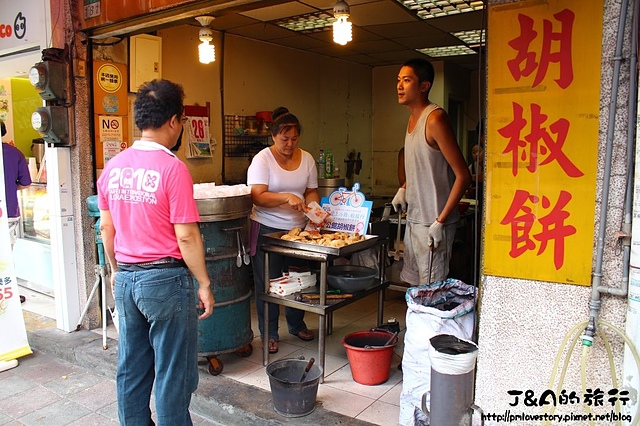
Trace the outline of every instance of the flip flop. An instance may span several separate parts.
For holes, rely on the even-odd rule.
[[[274,354],[278,352],[278,341],[274,339],[269,339],[268,344],[268,351],[270,354]]]

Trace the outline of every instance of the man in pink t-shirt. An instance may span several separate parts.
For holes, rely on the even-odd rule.
[[[171,151],[179,146],[184,120],[184,93],[181,86],[166,80],[154,80],[143,85],[137,93],[134,105],[135,124],[142,132],[141,138],[107,163],[98,181],[98,204],[100,211],[100,227],[106,255],[112,271],[111,284],[119,320],[117,388],[118,412],[121,425],[153,425],[149,403],[155,378],[155,398],[158,425],[191,425],[189,407],[191,396],[198,384],[197,353],[197,320],[209,317],[213,310],[214,300],[205,263],[204,248],[198,223],[200,219],[193,195],[193,182],[186,166]]]

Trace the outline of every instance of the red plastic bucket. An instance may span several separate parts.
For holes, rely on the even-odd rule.
[[[394,334],[385,331],[371,330],[356,332],[347,335],[342,339],[342,343],[346,350],[352,376],[355,382],[365,385],[377,385],[388,381],[393,353],[398,340],[397,335],[388,345],[384,346]]]

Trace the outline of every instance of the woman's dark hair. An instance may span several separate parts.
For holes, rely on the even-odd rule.
[[[298,118],[294,115],[285,107],[281,106],[273,110],[272,114],[271,133],[274,137],[281,133],[285,133],[291,129],[291,128],[295,128],[300,135],[301,131],[301,127]]]
[[[0,136],[5,136],[7,132],[7,129],[5,124],[3,120],[1,118],[0,120]]]
[[[430,84],[430,88],[426,93],[428,94],[433,83],[435,75],[434,67],[429,61],[421,58],[414,58],[405,62],[403,66],[411,67],[418,78],[419,84],[427,80]]]
[[[134,104],[134,114],[136,126],[141,130],[149,128],[154,129],[158,129],[175,115],[181,120],[184,108],[183,103],[185,95],[182,86],[167,80],[153,80],[142,85],[137,92]]]

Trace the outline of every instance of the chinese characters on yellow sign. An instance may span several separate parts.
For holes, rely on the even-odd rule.
[[[589,285],[591,272],[594,223],[600,77],[602,16],[603,0],[580,2],[566,0],[550,0],[543,3],[536,1],[514,3],[489,7],[489,59],[487,135],[487,188],[485,242],[485,274],[564,283]]]

